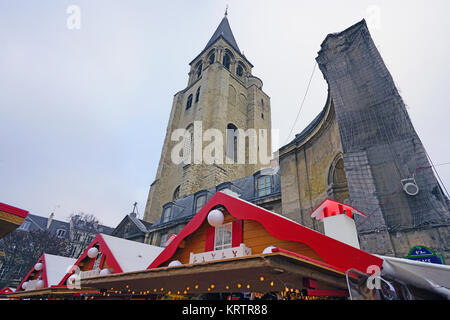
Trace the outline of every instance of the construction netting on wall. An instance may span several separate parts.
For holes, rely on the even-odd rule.
[[[364,20],[342,32],[327,36],[317,57],[319,67],[327,81],[336,112],[344,154],[344,161],[350,195],[354,206],[370,216],[357,220],[358,231],[391,231],[429,226],[450,225],[450,216],[446,199],[435,176],[423,146],[411,122],[402,99],[389,72],[386,67],[370,35]]]

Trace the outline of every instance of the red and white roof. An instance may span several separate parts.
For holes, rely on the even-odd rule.
[[[203,223],[211,210],[218,206],[223,206],[233,216],[237,219],[258,221],[273,237],[283,240],[300,242],[305,244],[312,248],[323,260],[327,265],[331,266],[335,269],[344,272],[353,268],[363,272],[367,272],[368,267],[375,265],[381,267],[383,260],[371,254],[336,240],[314,230],[308,228],[294,221],[276,213],[267,210],[244,200],[218,191],[191,220],[179,234],[171,242],[158,257],[151,262],[147,269],[152,269],[157,267],[169,260],[174,254],[181,242],[188,236],[196,231]]]
[[[353,214],[358,214],[362,216],[366,216],[365,214],[359,211],[353,207],[349,205],[330,199],[326,199],[311,213],[311,217],[316,219],[320,221],[327,217],[334,216],[342,214],[346,214],[349,218],[353,218]]]
[[[88,253],[89,249],[96,247],[101,255],[101,259],[98,268],[102,269],[107,266],[111,273],[119,273],[143,270],[145,270],[148,265],[149,261],[153,261],[162,251],[164,248],[112,236],[103,234],[98,234],[95,238],[84,251],[74,264],[74,268],[63,277],[59,284],[62,285],[66,285],[67,278],[74,273],[76,269],[82,262],[89,263],[89,267],[84,269],[83,271],[93,270],[94,266],[94,259],[89,258]]]
[[[16,288],[10,287],[5,287],[4,289],[0,290],[0,294],[5,294],[15,292]]]
[[[163,250],[164,248],[125,239],[102,234],[101,234],[106,244],[115,258],[123,273],[124,272],[128,272],[141,270],[145,270],[149,261],[153,261]]]
[[[22,281],[16,290],[16,292],[19,291],[24,290],[22,286],[24,282],[32,280],[43,280],[44,284],[43,288],[47,288],[49,287],[58,285],[62,278],[71,267],[75,263],[76,259],[44,253],[39,259],[27,275]],[[35,267],[38,263],[42,263],[42,270],[36,270]]]

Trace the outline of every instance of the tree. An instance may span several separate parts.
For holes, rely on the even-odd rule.
[[[72,221],[83,222],[86,224],[98,225],[101,223],[100,222],[93,214],[89,214],[82,212],[78,212],[80,213],[73,213],[68,217],[69,221]]]
[[[38,230],[27,232],[16,230],[0,240],[0,250],[4,252],[2,259],[2,271],[0,279],[0,289],[8,285],[13,286],[17,285],[23,279],[43,253],[65,256],[68,256],[69,241],[51,234],[44,230]]]

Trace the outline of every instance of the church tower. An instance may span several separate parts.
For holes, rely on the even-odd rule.
[[[261,159],[261,154],[265,154],[266,160],[271,158],[271,120],[270,97],[262,91],[263,82],[252,74],[253,66],[240,50],[231,30],[226,13],[204,49],[191,61],[187,87],[175,94],[161,155],[155,179],[151,185],[145,211],[144,220],[154,222],[161,216],[162,206],[183,196],[216,186],[221,183],[234,180],[251,174],[270,165]],[[187,132],[188,139],[184,143],[183,156],[188,155],[188,160],[178,163],[174,159],[174,154],[179,155],[177,151],[181,144],[180,140],[174,140],[174,136],[180,129]],[[210,153],[211,145],[219,140],[218,133],[222,136],[223,146]],[[224,159],[212,163],[202,156],[212,154],[215,159]],[[258,156],[255,162],[255,151]],[[252,131],[257,136],[252,136]]]

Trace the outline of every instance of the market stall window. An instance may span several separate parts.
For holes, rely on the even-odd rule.
[[[220,250],[224,249],[231,248],[232,244],[232,222],[225,224],[215,228],[215,243],[214,250]]]

